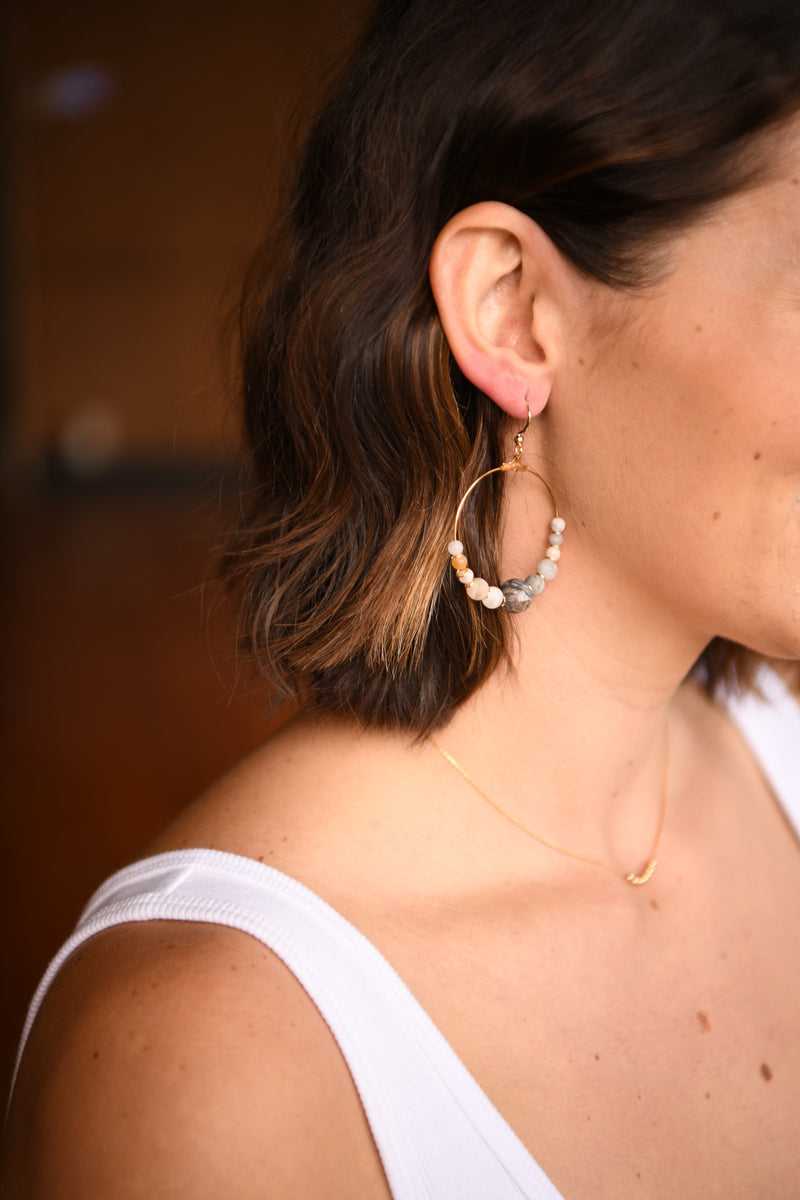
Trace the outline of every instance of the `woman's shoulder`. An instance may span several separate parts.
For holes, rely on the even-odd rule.
[[[306,1197],[350,1195],[353,1178],[362,1178],[364,1196],[382,1196],[382,1174],[355,1089],[334,1040],[307,995],[288,970],[265,946],[234,930],[188,922],[157,921],[122,925],[91,938],[64,964],[42,1006],[21,1064],[7,1131],[7,1196],[35,1199],[85,1195],[126,1198],[141,1195],[261,1197],[267,1171],[274,1193]]]
[[[367,907],[379,906],[393,889],[403,891],[405,846],[417,853],[418,828],[411,813],[428,787],[425,765],[410,740],[398,734],[362,730],[343,720],[295,718],[217,781],[147,848],[150,855],[199,846],[235,854],[267,864],[305,884],[354,921],[360,913],[360,897]]]
[[[370,738],[365,739],[355,728],[336,720],[319,721],[299,716],[291,719],[211,785],[168,826],[148,848],[151,854],[196,845],[241,852],[255,858],[276,848],[271,841],[301,835],[304,828],[345,813],[347,798],[353,795],[354,777],[363,767]]]
[[[356,1089],[334,1038],[308,994],[283,962],[265,944],[237,929],[189,920],[137,920],[92,935],[63,963],[46,994],[27,1043],[15,1086],[7,1133],[7,1196],[38,1200],[86,1194],[113,1200],[142,1195],[262,1197],[267,1172],[272,1193],[301,1197],[387,1196],[384,1177]],[[148,848],[148,857],[196,846],[226,851],[306,876],[340,844],[339,868],[347,879],[347,806],[330,802],[352,784],[346,736],[299,721],[281,731],[217,782]],[[333,761],[341,768],[325,779]]]

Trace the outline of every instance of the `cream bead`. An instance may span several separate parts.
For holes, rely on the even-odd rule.
[[[448,553],[452,556],[458,555],[463,553],[464,547],[461,541],[457,540],[453,540],[448,545]]]
[[[466,589],[469,597],[474,600],[481,601],[489,594],[490,586],[485,579],[478,577],[472,580]]]
[[[557,546],[550,546],[546,553],[546,557],[552,561],[557,562],[561,556],[561,549]]]
[[[566,527],[566,521],[560,517],[554,517],[550,523],[551,530],[555,533],[563,534]]]
[[[490,586],[487,595],[482,598],[482,604],[488,609],[494,609],[498,608],[503,604],[504,598],[504,592],[498,587],[494,586]]]
[[[471,569],[467,568],[457,572],[457,577],[462,584],[467,585],[471,583],[475,578],[474,573]]]

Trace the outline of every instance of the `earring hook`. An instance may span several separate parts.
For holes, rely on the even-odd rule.
[[[524,436],[530,426],[531,418],[531,411],[526,399],[527,418],[524,426],[516,434],[514,440],[515,444],[514,457],[518,460],[521,456]]]

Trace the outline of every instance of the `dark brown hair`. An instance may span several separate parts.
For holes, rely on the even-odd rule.
[[[479,200],[505,201],[532,217],[580,271],[611,286],[637,288],[653,279],[665,239],[709,206],[753,181],[755,137],[800,108],[800,10],[793,0],[394,0],[384,0],[308,135],[284,216],[250,272],[242,309],[244,403],[252,466],[239,529],[226,560],[227,575],[244,590],[242,637],[276,699],[292,698],[317,711],[352,713],[361,721],[426,733],[444,722],[508,652],[508,617],[465,602],[443,551],[463,484],[500,460],[503,415],[459,373],[445,342],[428,282],[427,263],[437,233],[454,213]],[[481,574],[496,579],[496,543],[502,496],[500,485],[479,488],[462,524]],[[717,640],[700,662],[709,688],[738,673],[745,681],[755,656]]]

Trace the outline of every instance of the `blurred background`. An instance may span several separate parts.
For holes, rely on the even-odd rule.
[[[236,402],[220,339],[249,256],[258,243],[278,193],[279,175],[291,145],[285,131],[322,67],[333,65],[358,28],[364,0],[72,0],[7,0],[2,9],[2,134],[5,175],[2,216],[0,394],[0,513],[2,521],[0,788],[0,977],[0,1091],[4,1095],[27,1002],[50,956],[69,932],[88,894],[105,876],[137,855],[168,818],[271,730],[264,695],[236,658],[231,609],[216,586],[216,554],[232,511],[239,436]]]

